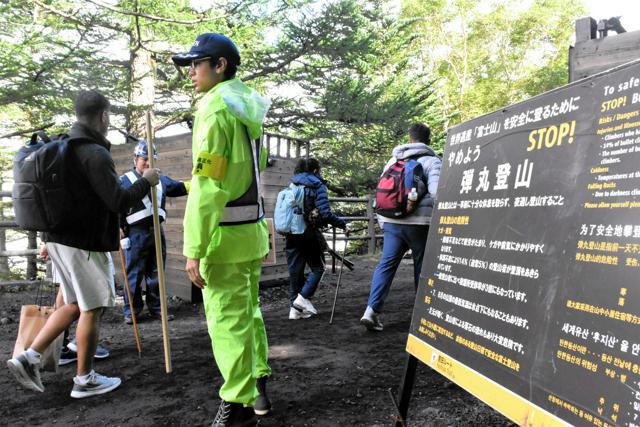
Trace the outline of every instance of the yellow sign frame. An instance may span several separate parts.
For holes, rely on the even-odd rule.
[[[413,335],[409,333],[406,350],[425,364],[435,370],[472,394],[522,427],[570,427],[570,424],[536,405],[469,367],[456,360]]]

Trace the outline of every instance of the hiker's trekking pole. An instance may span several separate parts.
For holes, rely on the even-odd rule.
[[[339,289],[341,281],[342,274],[344,266],[346,251],[348,244],[348,240],[345,240],[345,242],[341,260],[340,270],[335,293],[329,324],[332,324],[336,306]]]
[[[122,246],[120,244],[119,249],[119,253],[123,276],[128,299],[135,337],[138,354],[139,358],[141,357],[141,342],[138,329],[136,317],[133,305],[133,302],[127,275],[126,268],[125,258],[123,254]]]
[[[158,211],[158,204],[156,187],[152,187],[151,191],[153,210],[153,218],[156,258],[156,263],[158,271],[159,288],[160,293],[161,314],[166,374],[172,372],[170,344],[168,333],[168,320],[166,302],[166,294],[164,268],[164,264],[162,254],[162,244],[160,230],[161,232]],[[147,150],[149,161],[149,166],[154,169],[155,166],[153,139],[153,134],[151,124],[151,112],[147,110],[146,115]],[[161,183],[156,184],[161,186]]]

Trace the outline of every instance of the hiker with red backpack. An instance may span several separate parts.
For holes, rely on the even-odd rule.
[[[393,150],[393,156],[386,165],[376,191],[376,210],[378,222],[383,230],[383,253],[373,275],[367,307],[360,321],[369,331],[383,331],[383,326],[380,316],[396,271],[405,253],[411,248],[414,267],[414,283],[417,290],[430,222],[440,174],[441,160],[430,146],[430,128],[422,123],[415,123],[409,129],[409,143],[397,146]]]

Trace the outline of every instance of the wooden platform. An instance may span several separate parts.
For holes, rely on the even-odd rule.
[[[167,220],[164,224],[164,228],[167,245],[166,275],[167,294],[176,295],[189,301],[197,301],[199,297],[199,290],[192,286],[184,269],[185,265],[185,259],[182,254],[183,234],[182,224],[186,202],[186,197],[179,198],[168,198],[166,202]],[[163,173],[176,180],[186,180],[191,178],[192,161],[191,156],[191,134],[184,134],[165,138],[158,138],[157,143],[158,156],[157,165]],[[272,217],[278,192],[289,183],[297,159],[289,158],[275,158],[274,164],[262,173],[262,190],[264,195],[266,216]],[[277,264],[273,266],[265,266],[262,271],[261,284],[288,278],[287,266],[284,251],[284,238],[278,235],[276,239]],[[118,174],[123,174],[132,169],[134,157],[133,152],[134,144],[113,145],[111,150]],[[119,282],[124,284],[118,254],[114,252],[113,257],[116,264],[116,272]]]
[[[569,81],[572,82],[598,73],[632,61],[640,59],[640,31],[635,31],[618,34],[611,32],[608,36],[598,38],[597,31],[597,22],[592,18],[588,17],[576,20],[576,41],[575,46],[569,49]]]

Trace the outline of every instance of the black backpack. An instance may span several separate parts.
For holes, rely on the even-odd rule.
[[[67,135],[59,135],[52,140],[42,131],[33,134],[31,138],[15,155],[13,171],[14,183],[12,195],[15,220],[20,227],[26,230],[52,232],[59,232],[69,228],[74,222],[74,199],[67,187],[65,180],[69,165],[69,147],[72,142]]]

